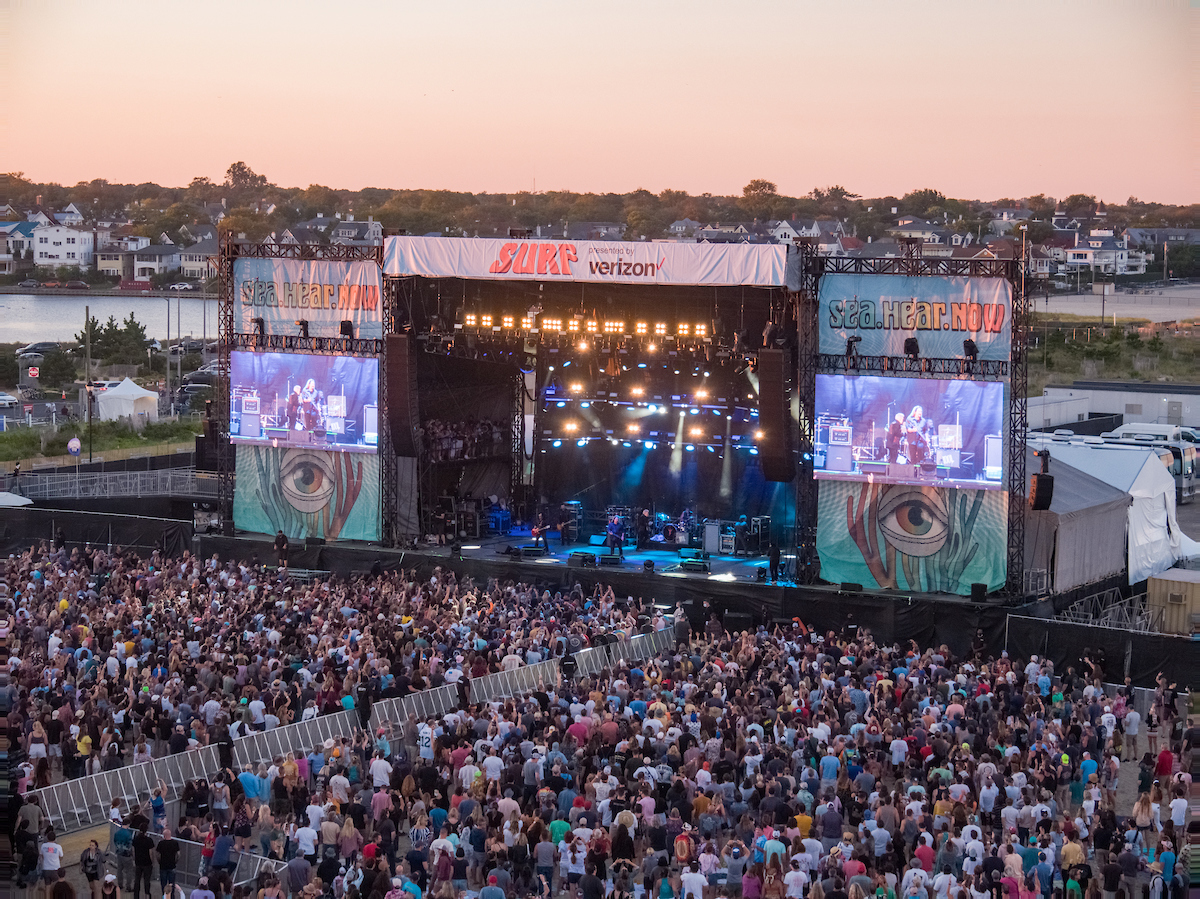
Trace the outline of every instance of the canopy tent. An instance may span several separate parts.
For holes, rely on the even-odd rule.
[[[26,497],[10,492],[0,492],[0,508],[13,508],[32,504],[32,500]]]
[[[145,421],[156,421],[158,417],[158,396],[155,392],[141,388],[127,377],[117,386],[98,393],[96,397],[96,407],[100,419],[106,421],[127,418],[141,419]]]
[[[1062,462],[1130,495],[1132,499],[1128,512],[1126,533],[1129,583],[1136,583],[1169,569],[1180,559],[1200,554],[1200,545],[1182,533],[1176,519],[1174,479],[1152,449],[1128,445],[1030,437],[1028,446],[1051,451],[1050,473],[1055,471],[1054,459]]]
[[[1026,511],[1025,564],[1026,570],[1046,570],[1049,577],[1048,592],[1061,593],[1124,571],[1126,564],[1125,538],[1129,509],[1133,501],[1130,494],[1065,463],[1052,448],[1049,472],[1054,477],[1055,487],[1049,511]],[[1033,473],[1040,470],[1040,463],[1032,448],[1026,448],[1026,468],[1031,482]]]

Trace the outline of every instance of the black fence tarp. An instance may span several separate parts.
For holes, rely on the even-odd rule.
[[[1126,658],[1129,664],[1128,675],[1135,686],[1153,687],[1160,672],[1180,686],[1197,686],[1200,681],[1200,643],[1187,637],[1144,633],[1013,615],[1008,618],[1007,649],[1015,658],[1026,658],[1034,654],[1050,659],[1058,672],[1070,666],[1079,671],[1084,649],[1102,650],[1106,660],[1105,681],[1121,683],[1126,675]]]
[[[35,542],[52,539],[60,528],[68,545],[94,544],[120,546],[134,550],[140,554],[147,555],[156,548],[163,548],[169,554],[177,557],[191,548],[193,525],[191,521],[152,517],[111,514],[87,511],[23,507],[0,510],[0,550],[5,554],[22,552]]]

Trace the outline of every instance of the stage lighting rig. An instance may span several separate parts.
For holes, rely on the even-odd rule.
[[[915,361],[920,357],[919,343],[917,337],[910,337],[905,339],[904,344],[904,352],[911,360]]]
[[[354,323],[350,320],[342,320],[340,323],[339,335],[343,338],[354,340]]]
[[[970,362],[977,362],[979,353],[977,345],[974,340],[968,338],[963,341],[963,348],[964,354]]]
[[[309,338],[309,321],[301,319],[294,322],[300,331],[300,337],[305,339]]]
[[[845,352],[848,367],[858,368],[858,345],[862,340],[861,335],[853,335],[847,338]]]

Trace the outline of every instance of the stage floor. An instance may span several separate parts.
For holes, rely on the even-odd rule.
[[[709,571],[689,571],[680,566],[684,560],[679,551],[687,547],[651,543],[642,550],[627,545],[621,564],[600,564],[597,571],[645,572],[646,561],[652,561],[654,573],[661,576],[737,583],[759,583],[759,570],[766,571],[769,584],[769,563],[766,555],[749,556],[710,554],[707,559]],[[547,554],[538,557],[509,551],[533,546],[533,539],[529,532],[515,529],[508,535],[491,535],[475,540],[463,538],[460,555],[465,559],[495,562],[517,559],[549,568],[568,568],[572,553],[587,553],[594,557],[607,553],[606,547],[579,543],[563,545],[557,540],[557,532],[551,533]],[[422,554],[451,556],[451,546],[423,544],[419,550]],[[781,576],[777,584],[794,584],[782,575],[794,557],[784,555],[781,559]]]

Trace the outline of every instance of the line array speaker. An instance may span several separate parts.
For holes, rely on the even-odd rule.
[[[796,471],[790,422],[790,415],[786,398],[784,370],[784,351],[776,349],[771,349],[758,352],[759,402],[759,414],[758,425],[764,436],[758,443],[760,463],[766,480],[776,482],[791,482],[795,477]]]
[[[410,338],[405,334],[390,334],[385,337],[385,376],[387,380],[387,399],[389,407],[386,411],[393,453],[398,456],[413,457],[418,456],[415,435],[418,422],[418,413],[416,395],[416,358],[412,350]]]

